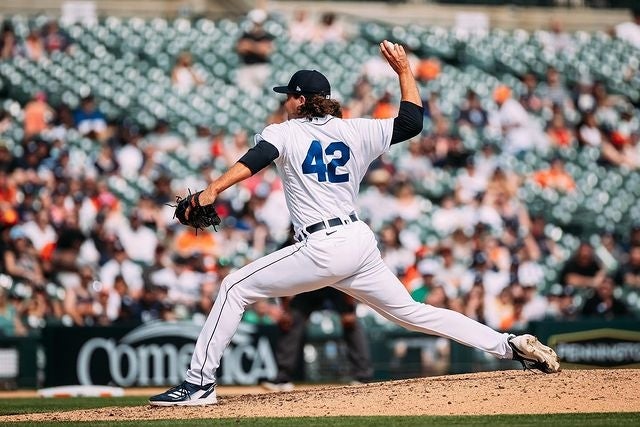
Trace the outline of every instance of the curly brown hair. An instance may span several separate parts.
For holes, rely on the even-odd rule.
[[[342,108],[339,102],[333,99],[329,99],[321,95],[314,94],[307,97],[305,104],[301,105],[298,110],[301,117],[304,117],[310,119],[314,117],[322,117],[329,115],[340,118],[342,118]]]

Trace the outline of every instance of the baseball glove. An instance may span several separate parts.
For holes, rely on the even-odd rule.
[[[183,197],[176,196],[176,203],[174,217],[178,219],[181,224],[193,227],[197,230],[199,229],[203,230],[208,227],[213,226],[215,231],[217,231],[217,226],[221,223],[221,219],[217,213],[213,204],[202,206],[199,202],[199,196],[202,191]],[[188,216],[187,215],[187,209],[189,209]]]

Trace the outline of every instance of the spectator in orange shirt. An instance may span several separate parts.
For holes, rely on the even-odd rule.
[[[29,137],[40,133],[47,128],[47,124],[53,116],[53,112],[51,108],[46,102],[47,98],[45,93],[39,90],[35,95],[32,101],[31,101],[25,106],[24,115],[24,134],[25,138],[29,138]]]
[[[195,254],[216,255],[216,241],[213,233],[203,230],[198,230],[197,234],[195,229],[189,227],[187,228],[183,228],[177,235],[174,243],[176,252],[183,257],[188,257]]]
[[[607,137],[602,143],[601,150],[602,158],[612,165],[619,167],[625,167],[631,169],[636,169],[640,167],[640,162],[639,153],[637,148],[638,138],[638,134],[630,135],[625,135],[625,132],[615,130],[608,133]]]
[[[383,96],[377,101],[375,105],[371,116],[375,119],[386,119],[390,118],[395,117],[396,113],[396,107],[392,104],[391,99],[391,95],[389,92],[385,92]]]
[[[42,40],[40,36],[37,31],[33,30],[28,34],[21,48],[21,53],[29,59],[34,61],[38,61],[45,56],[45,48]]]
[[[571,192],[575,190],[576,186],[575,182],[571,176],[565,171],[563,161],[559,158],[554,158],[551,162],[549,169],[537,171],[532,178],[543,188],[551,188],[565,192]]]
[[[554,146],[565,148],[573,146],[576,140],[575,136],[572,130],[567,127],[562,112],[556,111],[548,127],[547,132],[549,139]]]
[[[422,59],[418,65],[416,72],[416,78],[421,82],[427,82],[435,79],[440,75],[441,71],[441,66],[439,61],[435,58],[429,58],[427,59]]]
[[[11,180],[9,175],[4,171],[0,170],[0,209],[3,205],[7,208],[11,207],[12,205],[16,204],[17,200],[16,198],[18,191],[15,185]]]

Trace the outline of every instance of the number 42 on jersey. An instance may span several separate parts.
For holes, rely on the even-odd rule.
[[[319,182],[339,183],[349,181],[349,172],[340,174],[336,173],[337,167],[346,165],[350,158],[350,148],[343,142],[339,141],[330,143],[324,151],[327,156],[333,156],[332,160],[325,164],[323,154],[322,145],[318,140],[313,140],[310,146],[305,159],[302,165],[302,170],[304,174],[316,174]],[[335,157],[338,152],[340,157]]]

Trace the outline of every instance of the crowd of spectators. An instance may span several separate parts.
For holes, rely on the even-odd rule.
[[[95,325],[207,316],[221,281],[229,272],[275,248],[290,237],[289,222],[281,186],[273,168],[266,169],[224,194],[217,203],[225,224],[218,233],[182,228],[172,217],[175,194],[202,187],[240,157],[250,145],[246,130],[231,133],[201,125],[192,139],[180,135],[166,122],[160,121],[154,129],[141,129],[125,117],[108,121],[92,95],[85,96],[76,110],[62,104],[50,105],[44,90],[23,106],[21,122],[5,112],[0,114],[0,285],[0,335],[24,335],[48,324]],[[559,156],[529,176],[518,175],[507,160],[540,150],[558,151],[591,146],[599,148],[603,165],[633,169],[640,167],[638,113],[625,97],[610,94],[604,84],[585,76],[573,87],[550,67],[541,82],[533,73],[522,76],[522,94],[503,84],[493,92],[494,109],[470,90],[453,113],[443,114],[437,93],[424,94],[425,117],[429,131],[380,158],[368,173],[360,200],[360,215],[378,234],[382,256],[418,302],[454,309],[500,330],[524,329],[531,320],[632,315],[633,310],[617,297],[620,287],[640,288],[640,227],[627,235],[601,232],[596,247],[585,241],[572,254],[563,246],[543,216],[531,214],[517,191],[525,180],[566,193],[580,191]],[[43,32],[32,32],[20,43],[9,25],[3,26],[0,50],[3,59],[19,54],[35,60],[50,51],[69,49],[69,41],[52,20]],[[366,64],[349,100],[343,100],[345,117],[393,117],[397,102],[389,92],[378,97],[369,81],[371,64]],[[251,18],[253,29],[243,35],[236,46],[243,67],[266,64],[272,47],[271,37],[260,33],[265,16],[255,13]],[[290,37],[303,44],[342,41],[346,34],[333,15],[324,15],[317,31],[303,32],[306,15],[299,12],[290,26]],[[205,83],[193,69],[190,55],[182,53],[170,78],[185,93]],[[153,183],[132,206],[126,206],[109,185],[112,177]],[[164,154],[184,148],[196,172],[190,181],[176,180],[162,160]],[[493,130],[501,135],[500,144],[485,144],[470,152],[460,140],[462,129]],[[276,301],[259,301],[246,315],[253,322],[277,322],[282,312]],[[421,190],[445,169],[456,178],[451,192],[429,199]],[[97,156],[80,155],[68,147],[67,138],[75,131],[101,146]],[[437,78],[441,70],[436,58],[417,58],[418,76],[426,81]],[[22,125],[25,138],[13,145],[2,139],[3,128]],[[547,265],[560,265],[556,285],[545,288]],[[414,224],[425,224],[438,238],[426,241]],[[280,108],[269,117],[269,124],[285,119]],[[563,38],[559,37],[555,47],[563,50]]]
[[[41,28],[34,28],[21,40],[16,34],[13,27],[9,22],[5,22],[2,26],[0,37],[0,60],[5,60],[17,56],[21,56],[31,60],[38,61],[57,51],[68,51],[71,47],[70,39],[59,27],[56,20],[51,20]]]

